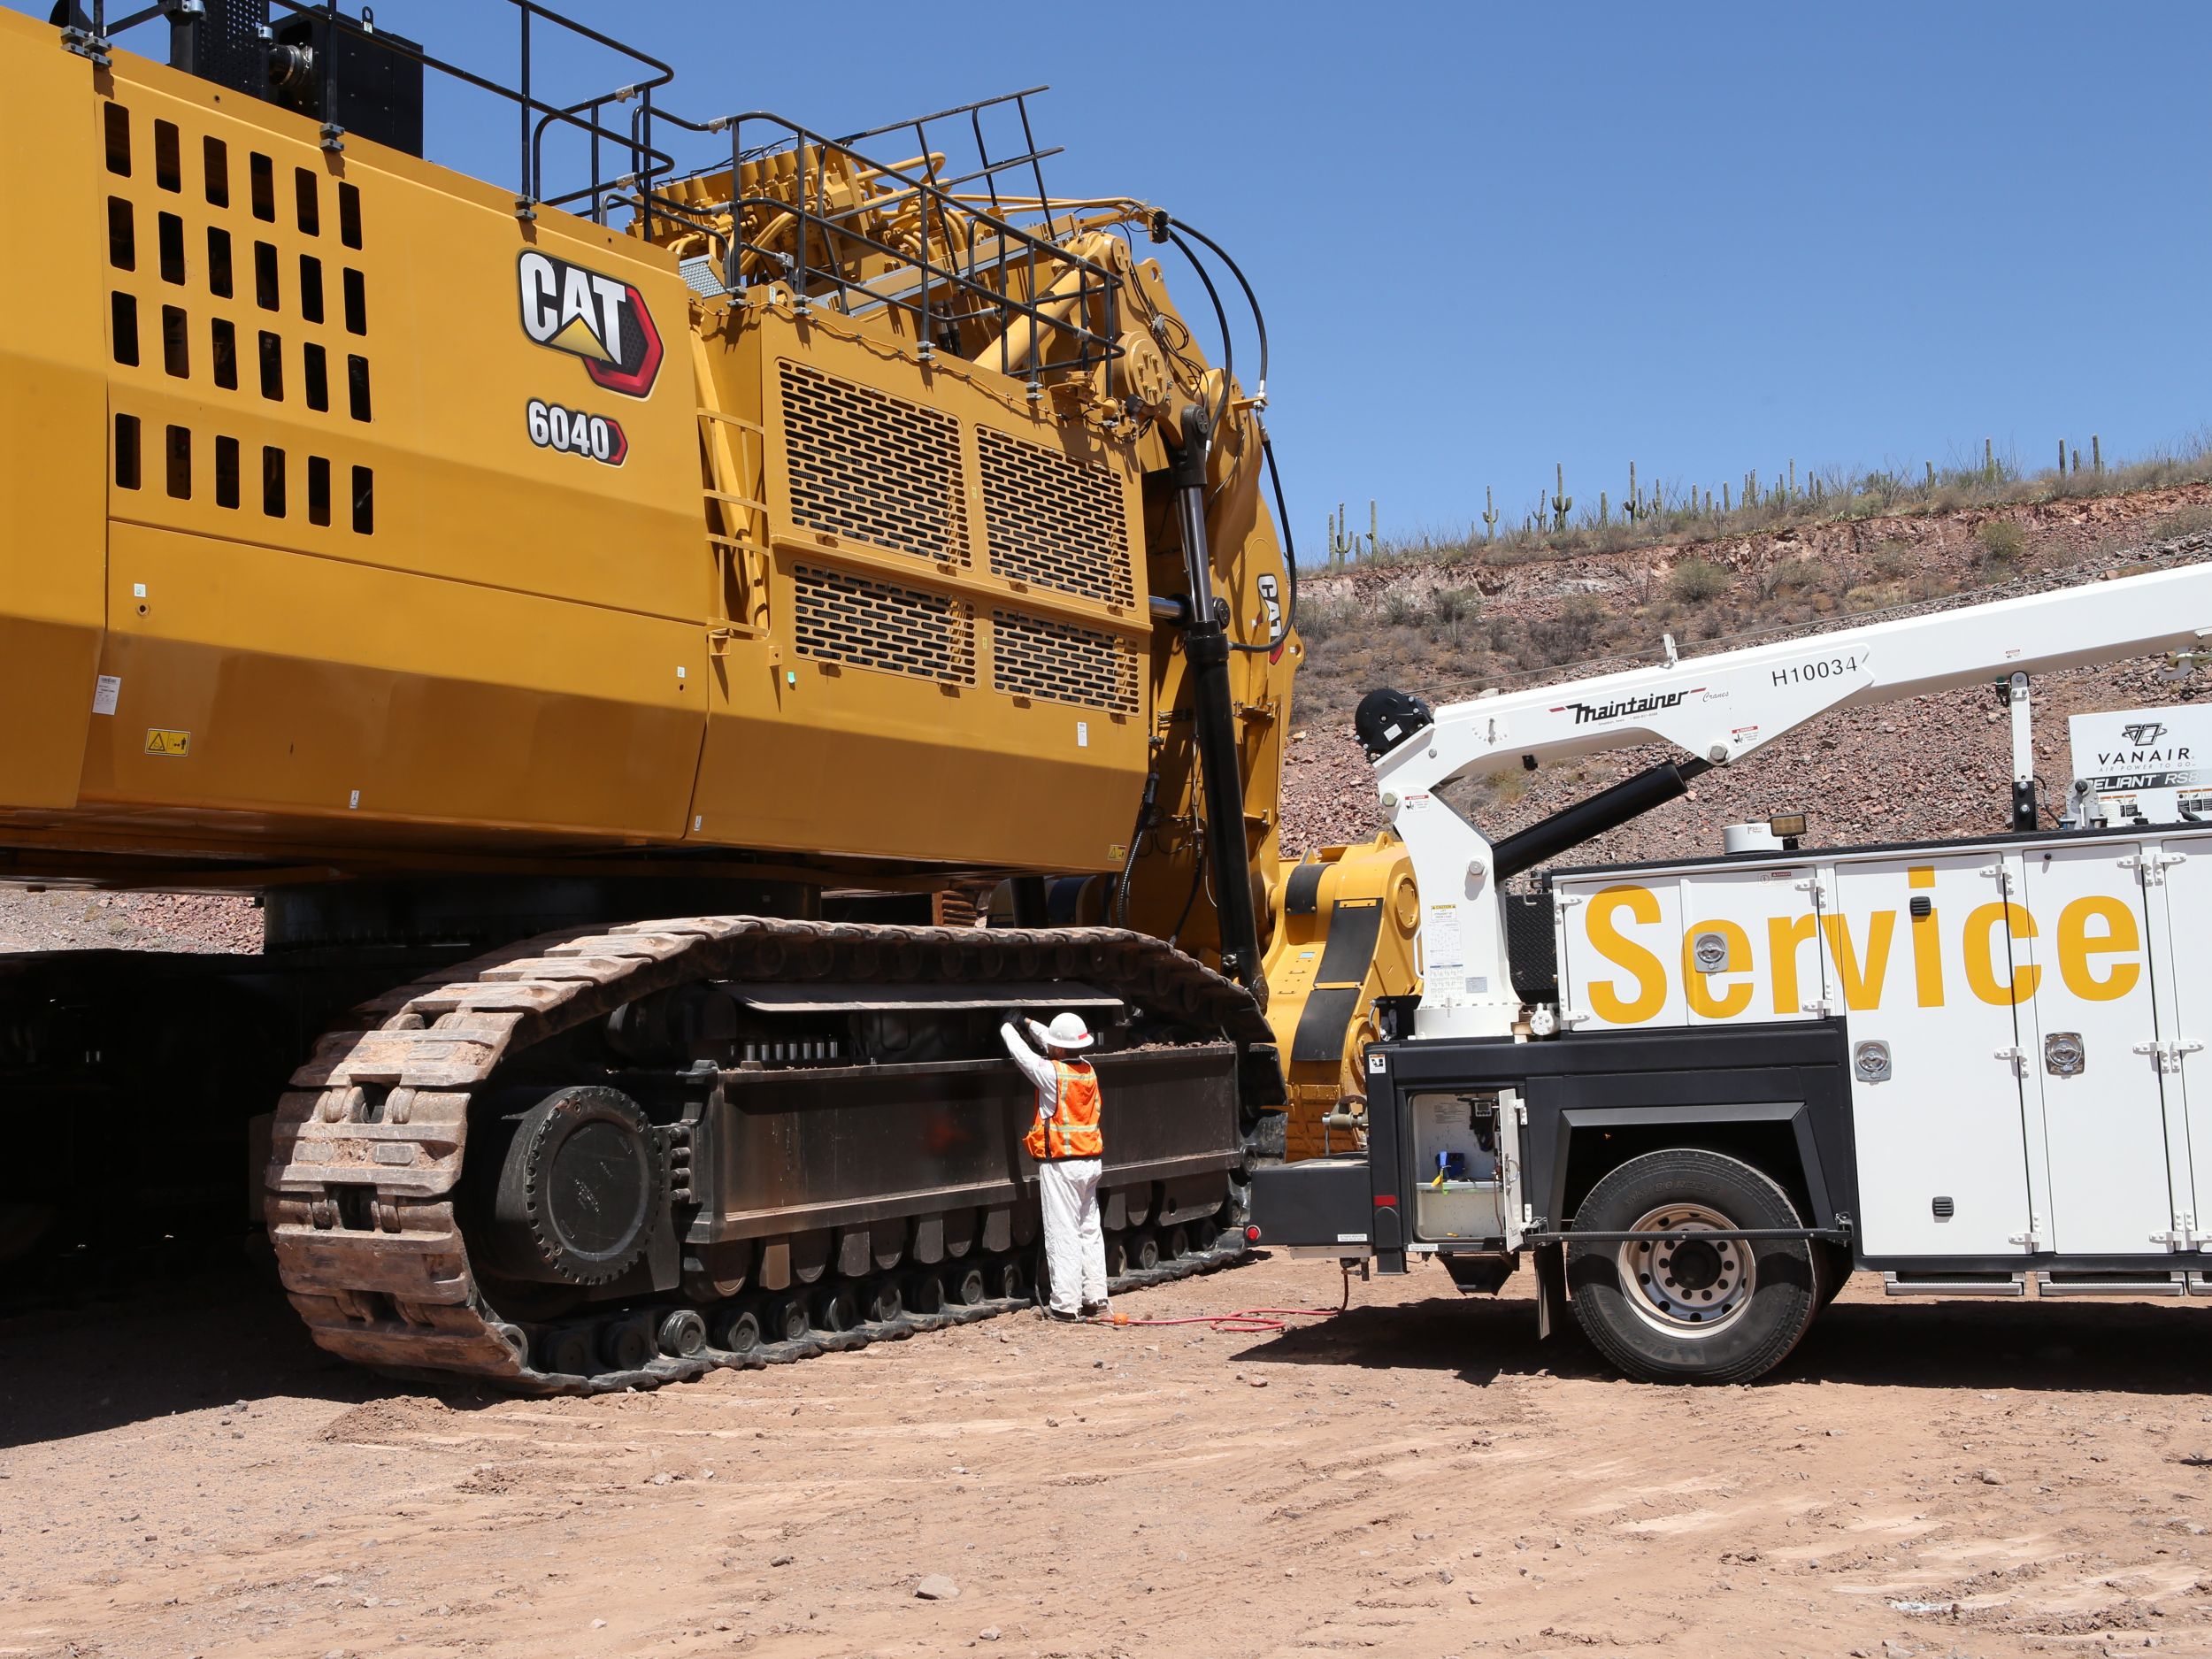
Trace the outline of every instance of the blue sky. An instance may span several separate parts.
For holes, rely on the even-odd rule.
[[[1385,534],[1462,529],[1481,510],[1486,483],[1517,515],[1562,463],[1578,499],[1624,493],[1627,472],[1715,486],[1746,471],[1977,459],[1985,434],[2031,468],[2048,465],[2060,437],[2131,456],[2212,422],[2212,342],[2203,319],[2212,234],[2212,136],[2200,84],[2212,49],[2212,6],[1953,0],[1842,4],[1186,5],[1132,12],[1082,7],[761,6],[716,0],[577,0],[572,13],[680,65],[673,104],[690,113],[769,107],[822,131],[846,132],[1016,88],[1051,83],[1035,110],[1055,191],[1134,193],[1169,207],[1232,250],[1260,290],[1273,343],[1270,417],[1303,557],[1314,557],[1329,506],[1378,499]],[[512,10],[497,0],[381,0],[379,21],[504,80],[512,64]],[[512,116],[488,101],[441,96],[433,107],[433,156],[504,183],[515,171]],[[1187,277],[1177,290],[1197,324],[1203,296]],[[547,73],[582,77],[588,66],[554,56]]]

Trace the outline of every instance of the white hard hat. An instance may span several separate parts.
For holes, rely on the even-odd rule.
[[[1064,1011],[1055,1016],[1047,1028],[1048,1038],[1052,1046],[1064,1049],[1077,1050],[1088,1048],[1094,1041],[1081,1018],[1071,1011]]]

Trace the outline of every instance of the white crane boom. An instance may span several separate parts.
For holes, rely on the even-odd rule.
[[[2001,676],[2040,673],[2164,652],[2193,654],[2212,639],[2212,563],[1688,657],[1565,683],[1483,696],[1444,707],[1374,763],[1384,811],[1410,851],[1424,908],[1422,1034],[1504,1034],[1519,1011],[1507,968],[1492,841],[1441,801],[1436,793],[1455,780],[1510,758],[1554,759],[1658,741],[1674,745],[1706,764],[1728,765],[1829,710],[1893,702]]]

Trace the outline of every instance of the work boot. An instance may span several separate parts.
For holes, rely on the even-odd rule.
[[[1060,1323],[1072,1323],[1079,1322],[1079,1315],[1053,1307],[1048,1306],[1041,1310],[1042,1316],[1048,1320]]]
[[[1110,1302],[1103,1300],[1095,1302],[1086,1302],[1081,1304],[1080,1313],[1082,1317],[1091,1318],[1106,1318],[1110,1317]]]

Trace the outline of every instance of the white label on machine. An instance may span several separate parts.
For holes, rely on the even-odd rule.
[[[1423,1098],[1422,1106],[1426,1128],[1432,1133],[1440,1134],[1454,1130],[1467,1131],[1471,1126],[1471,1103],[1463,1097],[1438,1095]]]
[[[1087,748],[1088,741],[1088,723],[1085,721],[1079,721],[1076,726],[1078,748]]]
[[[96,693],[92,706],[92,712],[96,715],[112,716],[116,713],[119,697],[120,676],[99,675],[96,681]]]
[[[1439,903],[1428,906],[1423,937],[1426,963],[1432,972],[1443,968],[1458,968],[1463,964],[1462,933],[1457,905]]]
[[[1463,986],[1463,947],[1458,906],[1448,903],[1428,905],[1421,941],[1425,979],[1429,991],[1439,995],[1455,995]]]
[[[2212,822],[2212,707],[2184,706],[2077,715],[2069,718],[2074,777],[2085,784],[2105,822],[2116,829],[2138,825]]]

